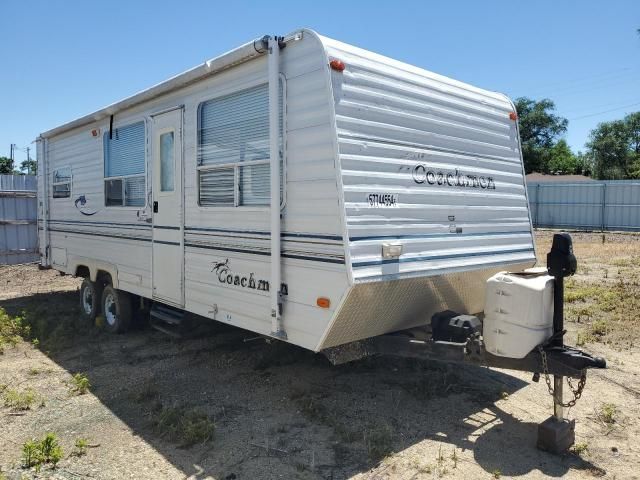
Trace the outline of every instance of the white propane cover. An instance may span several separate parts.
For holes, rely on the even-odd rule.
[[[483,336],[486,350],[494,355],[512,358],[523,358],[537,346],[551,337],[553,333],[553,292],[554,278],[546,274],[546,269],[532,268],[520,273],[499,272],[487,280],[486,298],[483,327]]]

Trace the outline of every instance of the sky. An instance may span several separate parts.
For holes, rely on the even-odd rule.
[[[17,144],[16,163],[26,159],[27,146],[35,156],[34,140],[38,134],[144,89],[264,34],[283,35],[302,27],[480,87],[503,92],[513,97],[551,98],[556,104],[558,114],[570,120],[566,138],[573,150],[582,150],[590,132],[600,122],[615,119],[640,108],[640,0],[580,1],[520,1],[516,0],[420,1],[341,0],[263,2],[174,0],[111,0],[104,2],[49,0],[0,0],[0,156],[9,156],[10,143]]]

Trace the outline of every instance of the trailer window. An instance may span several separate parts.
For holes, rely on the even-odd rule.
[[[71,167],[64,167],[53,171],[52,192],[53,198],[67,198],[71,196],[71,180],[72,182]]]
[[[269,108],[268,85],[263,84],[204,102],[199,105],[198,116],[198,170],[199,204],[203,206],[223,206],[270,205],[270,181]],[[281,203],[283,199],[284,175],[284,117],[283,113],[284,83],[281,82],[280,134],[281,190]]]
[[[103,138],[104,150],[105,206],[145,206],[145,123],[141,121],[136,123],[113,129],[111,133],[105,132]]]

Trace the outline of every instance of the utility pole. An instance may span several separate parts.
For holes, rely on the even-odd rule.
[[[14,164],[14,159],[16,144],[11,143],[10,146],[10,152],[11,168],[13,168]]]
[[[31,163],[30,158],[30,147],[26,147],[27,161],[27,174],[31,175],[32,173]]]

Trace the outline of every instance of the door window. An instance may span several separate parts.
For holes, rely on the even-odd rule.
[[[170,192],[174,191],[174,171],[175,167],[174,154],[174,132],[169,132],[160,135],[160,190],[163,192]]]

